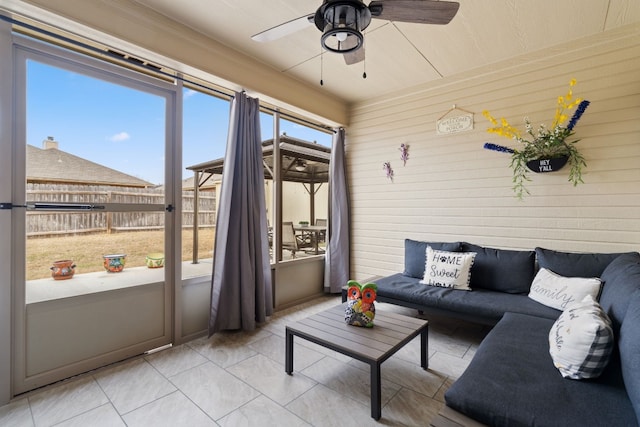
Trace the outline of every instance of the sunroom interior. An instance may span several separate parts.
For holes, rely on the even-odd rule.
[[[317,8],[319,1],[239,1],[229,2],[142,0],[86,1],[48,0],[1,0],[0,15],[9,19],[0,21],[0,58],[11,58],[15,34],[33,34],[29,26],[52,33],[36,38],[61,42],[57,35],[112,48],[180,75],[186,75],[228,94],[245,90],[269,108],[327,128],[346,127],[346,164],[350,201],[350,276],[356,280],[402,272],[404,238],[429,241],[466,241],[507,249],[542,247],[567,251],[612,252],[637,251],[640,246],[640,6],[636,0],[544,1],[526,5],[499,0],[483,3],[460,0],[460,11],[448,26],[437,26],[376,21],[366,33],[366,61],[347,66],[339,55],[320,52],[320,33],[313,28],[270,44],[255,44],[249,36],[284,21],[306,15]],[[572,186],[564,172],[534,175],[528,184],[529,194],[520,200],[514,196],[509,156],[483,149],[483,143],[515,144],[485,132],[490,125],[481,112],[488,110],[519,126],[526,115],[534,123],[550,123],[558,97],[573,77],[578,81],[574,93],[592,102],[575,135],[587,163],[581,184]],[[0,404],[25,391],[115,360],[86,353],[72,370],[63,363],[44,369],[56,371],[52,377],[29,371],[29,362],[21,346],[26,346],[24,318],[17,322],[17,314],[27,316],[24,299],[16,309],[17,289],[14,259],[24,248],[15,245],[15,235],[0,242]],[[151,334],[154,347],[198,334],[202,318],[173,322],[184,314],[163,299],[172,293],[152,282],[150,291],[157,306],[167,315],[157,319],[163,331]],[[12,113],[0,115],[0,202],[11,201],[14,193],[14,148],[17,132]],[[322,255],[283,267],[281,281],[291,284],[294,294],[280,305],[306,298],[299,267],[322,281]],[[440,119],[471,114],[472,125],[463,131],[439,132],[436,126]],[[13,79],[4,78],[0,86],[0,111],[14,111]],[[186,302],[207,299],[207,283],[196,282],[182,297]],[[0,229],[9,237],[15,227],[15,213],[1,210]],[[0,61],[0,76],[15,76],[10,61]],[[48,310],[36,312],[44,325],[50,319]],[[408,148],[408,158],[401,158],[401,144]],[[392,167],[392,177],[383,167]],[[194,168],[206,171],[205,164]]]

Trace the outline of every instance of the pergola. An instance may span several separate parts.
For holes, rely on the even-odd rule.
[[[315,194],[322,185],[329,182],[329,166],[331,154],[331,149],[316,143],[312,143],[288,136],[284,135],[278,138],[279,144],[275,147],[273,138],[262,142],[264,173],[265,180],[273,180],[276,185],[276,224],[281,223],[282,181],[302,183],[310,196],[310,220],[312,225],[315,221]],[[198,263],[198,236],[199,192],[201,187],[210,180],[222,176],[224,164],[224,158],[214,160],[185,168],[194,172],[194,212],[193,235],[193,263]],[[278,152],[280,161],[278,161]]]

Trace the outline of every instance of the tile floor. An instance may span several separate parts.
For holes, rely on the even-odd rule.
[[[285,324],[340,303],[339,297],[327,296],[274,314],[269,322],[253,332],[227,332],[214,335],[211,339],[202,338],[156,353],[97,370],[27,394],[0,408],[0,426],[190,426],[338,426],[343,427],[376,425],[399,426],[427,426],[443,405],[443,394],[469,363],[477,346],[488,331],[486,327],[445,318],[430,318],[429,368],[426,372],[419,367],[419,336],[382,364],[382,419],[376,423],[370,416],[369,373],[368,365],[300,339],[294,339],[294,373],[291,377],[284,372]],[[377,309],[389,309],[415,316],[415,311],[379,303]]]

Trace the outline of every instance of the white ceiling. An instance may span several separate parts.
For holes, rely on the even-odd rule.
[[[321,4],[322,0],[134,0],[139,3],[256,59],[289,76],[319,87],[322,67],[323,89],[350,104],[448,77],[480,67],[640,21],[640,0],[461,0],[458,13],[447,26],[403,23],[374,19],[365,34],[366,62],[347,66],[341,55],[325,52],[321,62],[320,32],[312,25],[305,29],[276,41],[261,43],[250,40],[252,35],[289,20],[314,12]],[[366,65],[367,79],[361,78]]]

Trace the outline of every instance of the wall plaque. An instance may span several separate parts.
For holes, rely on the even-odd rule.
[[[526,164],[528,168],[534,172],[538,173],[553,172],[559,170],[566,165],[568,160],[568,156],[559,156],[559,157],[548,159],[541,159],[529,161]]]
[[[437,121],[437,134],[450,134],[460,132],[469,131],[473,129],[474,120],[474,116],[471,112],[463,115],[449,117],[441,119]]]
[[[450,109],[439,118],[436,123],[436,130],[437,134],[451,134],[473,130],[474,122],[474,114],[473,112],[457,107],[455,103],[451,109]],[[455,111],[462,112],[462,114],[452,115],[450,114]]]

